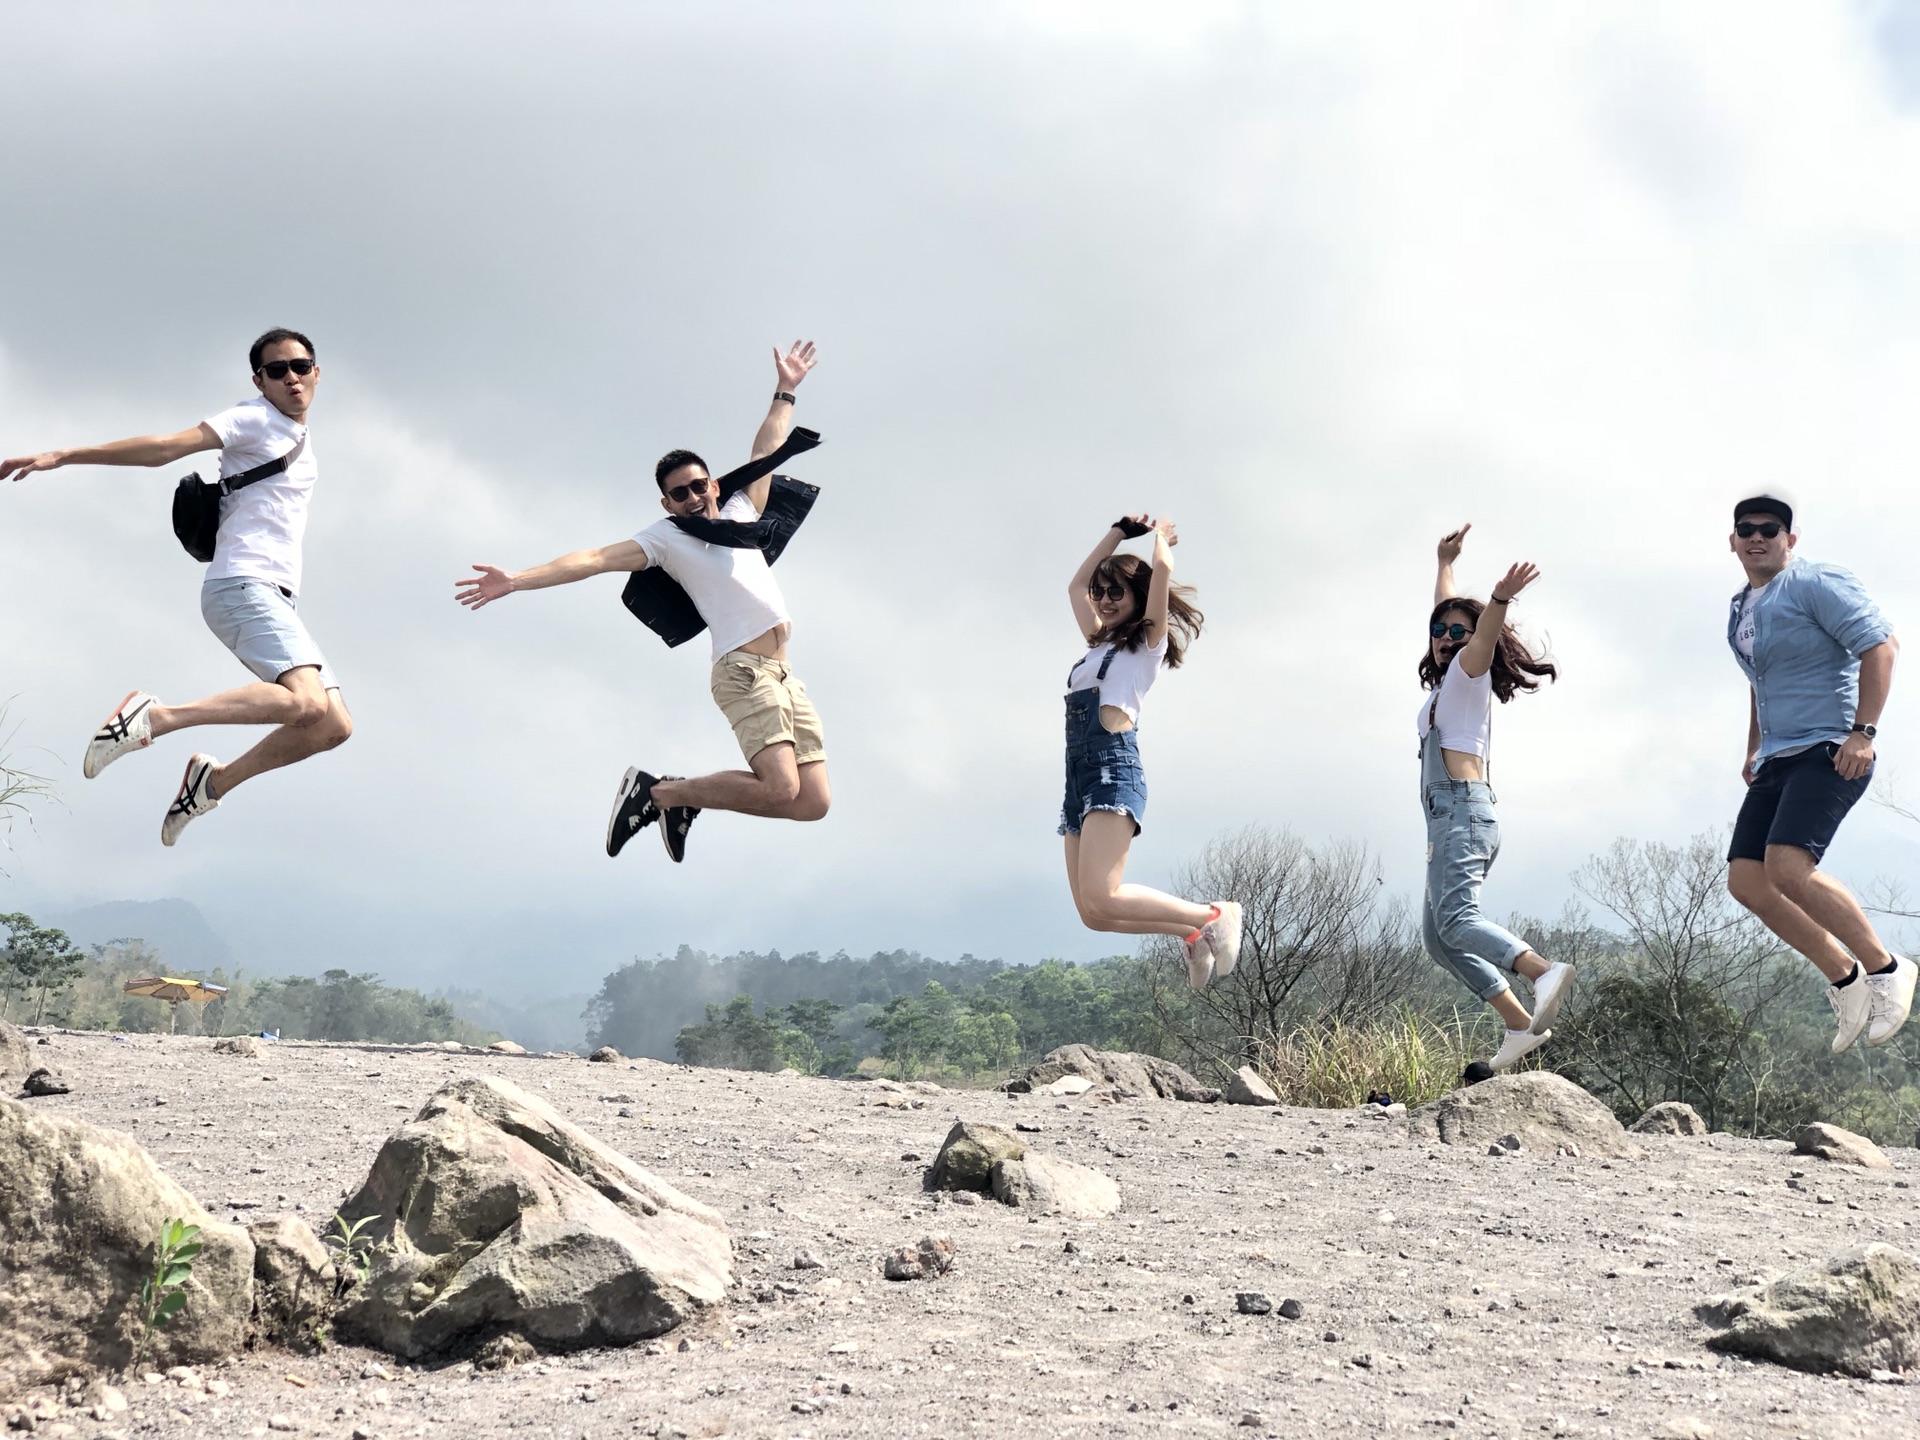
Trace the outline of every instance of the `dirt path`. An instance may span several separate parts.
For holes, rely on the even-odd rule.
[[[407,1368],[367,1350],[245,1356],[200,1376],[229,1383],[226,1396],[175,1383],[131,1388],[132,1412],[103,1423],[69,1412],[74,1434],[264,1435],[273,1416],[312,1436],[836,1436],[1393,1435],[1498,1437],[1700,1435],[1825,1439],[1920,1436],[1915,1388],[1800,1375],[1707,1352],[1695,1301],[1875,1238],[1920,1253],[1914,1150],[1893,1150],[1893,1172],[1849,1171],[1791,1155],[1782,1142],[1650,1138],[1645,1163],[1486,1154],[1405,1142],[1392,1124],[1349,1114],[1136,1101],[1110,1104],[946,1091],[915,1111],[877,1107],[863,1084],[665,1066],[303,1044],[269,1045],[260,1061],[211,1054],[207,1039],[56,1035],[44,1049],[76,1091],[30,1104],[130,1132],[218,1218],[246,1221],[294,1208],[322,1227],[393,1128],[451,1075],[480,1069],[541,1093],[570,1118],[728,1217],[737,1247],[737,1298],[729,1312],[651,1346],[550,1358],[501,1375]],[[923,1193],[920,1176],[954,1117],[1036,1125],[1035,1146],[1098,1167],[1121,1181],[1126,1208],[1104,1222],[1037,1221],[988,1201],[971,1207]],[[887,1283],[877,1271],[881,1253],[935,1229],[955,1237],[959,1264],[938,1282]],[[1302,1319],[1236,1314],[1237,1291],[1300,1300]],[[793,1269],[802,1248],[824,1260],[824,1269]]]

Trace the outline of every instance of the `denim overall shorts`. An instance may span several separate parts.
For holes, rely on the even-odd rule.
[[[1065,697],[1065,792],[1058,835],[1079,834],[1085,816],[1096,809],[1130,815],[1134,823],[1134,835],[1140,834],[1146,800],[1146,787],[1138,750],[1137,729],[1117,733],[1106,730],[1100,721],[1100,692],[1097,686],[1070,692]],[[1110,645],[1095,679],[1103,681],[1117,648]]]

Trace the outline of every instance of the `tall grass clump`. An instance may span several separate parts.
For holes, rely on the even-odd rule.
[[[1299,1029],[1261,1044],[1253,1064],[1284,1104],[1315,1108],[1347,1108],[1364,1104],[1371,1092],[1382,1091],[1411,1107],[1423,1104],[1458,1087],[1465,1066],[1476,1054],[1471,1025],[1456,1011],[1449,1017],[1427,1016],[1408,1010],[1353,1024],[1339,1019]]]

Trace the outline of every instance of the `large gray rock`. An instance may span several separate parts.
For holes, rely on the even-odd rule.
[[[1549,1071],[1498,1074],[1485,1081],[1456,1090],[1411,1112],[1407,1120],[1413,1137],[1485,1147],[1510,1134],[1518,1136],[1526,1149],[1553,1154],[1557,1145],[1573,1144],[1584,1157],[1643,1158],[1645,1153],[1633,1142],[1612,1112],[1584,1089]]]
[[[1820,1122],[1814,1122],[1803,1127],[1796,1136],[1795,1149],[1797,1153],[1823,1159],[1831,1162],[1864,1168],[1885,1169],[1892,1168],[1889,1159],[1873,1142],[1864,1137],[1836,1126]]]
[[[215,1039],[211,1047],[212,1053],[234,1055],[243,1058],[258,1058],[261,1053],[260,1047],[255,1038],[249,1035],[223,1037]]]
[[[1231,1104],[1259,1106],[1277,1106],[1280,1102],[1279,1097],[1261,1076],[1250,1066],[1242,1066],[1231,1076],[1223,1096],[1224,1100]]]
[[[956,1122],[950,1130],[929,1172],[928,1185],[933,1189],[986,1191],[991,1188],[993,1167],[999,1161],[1021,1159],[1025,1152],[1025,1144],[1012,1133],[999,1126],[975,1122]]]
[[[1713,1348],[1765,1359],[1800,1370],[1868,1376],[1873,1370],[1904,1371],[1920,1366],[1920,1261],[1889,1244],[1869,1243],[1837,1257],[1822,1268],[1793,1275],[1749,1293],[1699,1306],[1699,1317],[1722,1329],[1707,1341]]]
[[[319,1343],[318,1329],[328,1321],[335,1308],[337,1270],[327,1248],[304,1219],[294,1215],[277,1215],[258,1221],[247,1228],[254,1245],[254,1299],[256,1324],[265,1336],[276,1343],[310,1349]]]
[[[1633,1133],[1687,1136],[1703,1135],[1708,1133],[1706,1122],[1690,1104],[1677,1101],[1662,1101],[1648,1108],[1629,1128]]]
[[[36,1064],[32,1047],[21,1031],[0,1019],[0,1082],[23,1078]]]
[[[244,1228],[215,1222],[128,1136],[0,1098],[0,1394],[77,1371],[122,1369],[130,1363],[139,1329],[134,1313],[141,1281],[152,1266],[156,1239],[166,1219],[180,1219],[200,1226],[204,1248],[192,1263],[185,1308],[157,1331],[147,1355],[156,1367],[213,1361],[238,1353],[246,1341],[252,1298],[253,1246]]]
[[[732,1276],[727,1227],[714,1210],[680,1193],[567,1121],[545,1102],[502,1079],[470,1074],[446,1085],[385,1143],[360,1191],[340,1211],[346,1222],[374,1216],[367,1232],[375,1243],[372,1274],[339,1315],[339,1333],[411,1358],[468,1348],[509,1330],[546,1349],[625,1344],[662,1334],[723,1300]]]
[[[1101,1052],[1081,1043],[1058,1047],[1036,1065],[1004,1086],[1010,1093],[1029,1093],[1043,1088],[1066,1075],[1080,1075],[1100,1085],[1110,1085],[1121,1098],[1149,1097],[1206,1103],[1219,1100],[1219,1091],[1206,1085],[1177,1065],[1155,1056],[1131,1052]]]
[[[1122,1205],[1118,1183],[1097,1170],[1055,1157],[1029,1152],[1021,1159],[1003,1159],[992,1166],[993,1195],[1006,1205],[1074,1218],[1099,1219],[1114,1214]]]

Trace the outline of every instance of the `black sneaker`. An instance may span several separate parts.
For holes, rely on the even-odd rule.
[[[640,829],[660,818],[660,811],[651,798],[651,789],[657,778],[637,768],[629,768],[621,781],[607,831],[606,852],[611,857],[617,856],[629,838]]]
[[[665,808],[662,812],[661,834],[665,848],[671,860],[679,864],[684,858],[687,834],[693,821],[701,812],[698,807],[679,806]],[[684,778],[673,776],[661,776],[662,780]]]

